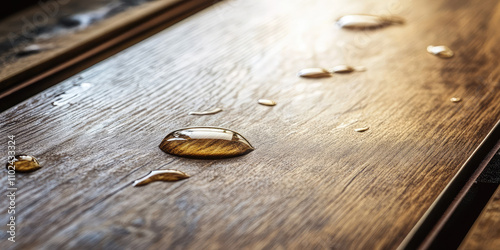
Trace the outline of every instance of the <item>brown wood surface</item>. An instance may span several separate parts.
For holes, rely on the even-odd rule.
[[[5,45],[1,49],[0,62],[2,66],[0,70],[0,83],[12,77],[38,65],[68,51],[73,50],[92,40],[95,40],[123,26],[153,12],[158,9],[174,4],[180,0],[162,0],[149,2],[120,11],[119,7],[122,0],[93,0],[87,1],[61,0],[61,4],[57,4],[57,0],[53,1],[56,7],[51,6],[55,11],[49,12],[39,5],[37,5],[0,21],[0,42]],[[96,19],[90,24],[83,23],[79,26],[71,27],[66,27],[60,24],[59,20],[64,17],[78,16],[79,15],[86,15],[88,19]],[[15,57],[14,53],[31,44],[37,44],[51,48],[29,56]],[[112,11],[119,13],[112,15]],[[39,17],[48,17],[45,20]],[[45,22],[37,21],[39,19]]]
[[[492,0],[478,2],[442,0],[406,1],[257,1],[230,1],[215,5],[118,54],[2,113],[0,134],[16,136],[16,151],[37,156],[43,169],[29,174],[17,175],[18,197],[18,241],[13,244],[6,240],[0,242],[0,249],[76,248],[85,249],[94,246],[111,249],[158,248],[180,248],[201,249],[274,248],[393,249],[397,247],[500,118],[499,48],[500,4]],[[224,127],[241,133],[256,149],[243,157],[220,160],[193,160],[167,155],[157,147],[165,135],[178,128],[198,125]],[[351,13],[396,14],[406,18],[407,24],[366,31],[347,31],[333,26],[337,17]],[[367,67],[368,71],[317,79],[299,79],[295,73],[306,67],[331,67],[343,63]],[[132,187],[131,182],[158,168],[179,170],[191,175],[189,179],[173,183],[152,183],[143,187]],[[427,54],[426,46],[444,44],[456,52],[456,57],[446,60]],[[208,110],[219,106],[225,111],[209,116],[190,116],[189,111]],[[279,103],[273,107],[258,105],[259,98],[269,98]],[[71,98],[69,104],[54,107],[51,102]],[[354,132],[355,127],[371,127],[364,133]],[[459,104],[448,101],[453,96],[464,99]],[[1,209],[0,218],[7,220],[6,209]],[[93,84],[88,89],[79,87],[83,83]]]
[[[0,21],[0,79],[0,90],[7,93],[0,93],[0,97],[9,93],[8,89],[27,79],[50,69],[56,65],[75,57],[109,39],[110,35],[116,36],[128,30],[134,25],[162,10],[180,2],[179,0],[161,0],[143,3],[143,0],[138,0],[139,5],[131,7],[119,0],[63,1],[52,0],[44,4],[37,5]],[[79,16],[85,16],[93,21],[89,24],[84,23],[74,27],[65,27],[58,21],[64,17]],[[16,56],[17,52],[32,44],[39,45],[47,49],[28,56]],[[48,5],[52,11],[48,11]]]
[[[489,250],[500,249],[500,187],[495,193],[476,221],[459,248],[464,250],[471,249],[485,249]]]

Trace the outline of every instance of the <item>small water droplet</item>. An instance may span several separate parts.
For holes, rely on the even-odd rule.
[[[236,132],[226,129],[214,127],[193,127],[176,130],[170,133],[164,138],[160,145],[160,149],[167,153],[183,157],[194,158],[203,158],[208,159],[225,158],[238,156],[246,154],[254,150],[254,149],[250,144],[243,136]]]
[[[173,170],[169,169],[170,170],[155,170],[150,172],[150,173],[143,177],[135,181],[134,180],[133,186],[141,186],[146,185],[152,182],[159,181],[163,181],[172,182],[184,179],[191,177],[190,176],[183,172],[177,170]]]
[[[355,69],[355,68],[351,66],[345,65],[337,65],[339,66],[335,66],[332,71],[334,73],[350,73],[356,70]]]
[[[361,132],[359,133],[364,132],[370,129],[369,128],[369,127],[362,127],[354,129],[355,132]]]
[[[457,103],[462,101],[462,99],[457,97],[452,97],[454,98],[450,98],[450,101],[454,103]]]
[[[259,104],[267,106],[275,106],[277,103],[275,101],[267,99],[259,99],[258,102]]]
[[[298,76],[308,78],[315,78],[330,77],[331,75],[331,73],[327,70],[323,68],[307,68],[299,71]]]
[[[381,16],[361,14],[356,14],[352,15],[347,15],[340,17],[337,21],[337,25],[342,28],[351,29],[370,29],[383,27],[392,24],[403,24],[405,20],[400,17],[394,16]]]
[[[427,48],[428,53],[435,55],[441,58],[450,58],[454,56],[454,52],[449,48],[447,46],[441,45],[437,46],[429,45]]]
[[[39,163],[36,159],[35,157],[28,155],[16,155],[15,157],[16,161],[9,161],[6,165],[7,169],[10,170],[14,170],[17,172],[31,172],[40,169],[41,167]]]
[[[189,112],[189,115],[210,115],[218,113],[222,111],[224,111],[220,108],[215,108],[215,109],[208,111],[197,111]]]

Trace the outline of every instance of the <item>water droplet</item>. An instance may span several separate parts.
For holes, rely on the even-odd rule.
[[[222,111],[224,111],[220,108],[215,108],[215,109],[208,111],[197,111],[189,112],[189,115],[210,115],[218,113]]]
[[[275,101],[267,99],[259,99],[258,102],[259,104],[267,106],[275,106],[277,103]]]
[[[450,58],[454,56],[454,52],[446,46],[442,45],[437,46],[429,45],[427,48],[428,53],[433,54],[441,58]]]
[[[146,185],[152,182],[159,181],[163,181],[172,182],[180,180],[189,178],[190,176],[183,172],[177,170],[173,170],[169,169],[170,170],[156,170],[152,171],[147,175],[135,181],[134,180],[133,186],[141,186]]]
[[[68,103],[65,102],[55,101],[51,103],[53,106],[62,106]]]
[[[361,132],[359,133],[364,132],[370,129],[369,128],[369,127],[362,127],[354,129],[355,132]]]
[[[202,158],[209,159],[233,157],[247,154],[255,149],[250,144],[243,136],[236,132],[226,129],[214,127],[193,127],[176,130],[172,132],[165,137],[159,147],[165,152],[174,155],[191,158]]]
[[[347,65],[337,65],[339,66],[335,66],[332,71],[334,73],[350,73],[356,70],[352,67]]]
[[[39,163],[36,159],[35,157],[27,155],[16,155],[15,157],[16,161],[9,161],[6,165],[7,169],[10,170],[14,170],[17,172],[31,172],[40,169],[41,167]]]
[[[462,101],[462,99],[457,97],[452,97],[454,98],[450,98],[450,101],[454,103],[457,103]]]
[[[330,77],[331,75],[331,73],[327,70],[323,68],[307,68],[299,71],[298,76],[308,78],[315,78]]]
[[[352,15],[347,15],[340,17],[337,21],[337,25],[342,28],[351,29],[370,29],[383,27],[392,24],[403,24],[405,20],[400,17],[394,16],[381,16],[361,14],[356,14]]]

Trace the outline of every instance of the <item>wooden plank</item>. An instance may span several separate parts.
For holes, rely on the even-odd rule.
[[[43,11],[46,7],[33,8],[10,18],[0,24],[3,28],[0,33],[6,34],[1,41],[2,46],[6,43],[10,43],[16,48],[8,53],[4,53],[0,58],[1,67],[0,74],[0,98],[5,99],[15,94],[26,93],[26,89],[35,87],[44,90],[40,82],[49,76],[76,65],[104,51],[112,52],[124,44],[132,44],[133,40],[147,35],[160,25],[171,25],[179,17],[190,14],[213,3],[213,1],[205,0],[191,0],[187,1],[169,0],[163,0],[143,4],[110,17],[110,13],[120,11],[124,8],[120,1],[106,2],[106,6],[101,0],[95,1],[90,4],[91,12],[84,13],[78,12],[80,4],[74,3],[63,5],[56,5],[56,10],[45,26],[37,27],[25,17],[33,16],[33,21]],[[91,19],[100,19],[96,24],[83,24],[73,29],[63,29],[57,21],[68,12],[77,15],[85,15]],[[50,48],[39,53],[24,57],[12,56],[28,44],[34,44],[44,47]],[[38,29],[48,29],[52,32],[38,34],[34,32]],[[25,34],[26,27],[30,27],[26,23],[32,24],[33,29],[30,34]],[[11,31],[15,29],[19,30],[20,34]]]
[[[2,21],[0,27],[0,41],[8,51],[3,51],[1,59],[2,67],[0,71],[0,80],[2,89],[15,80],[8,80],[12,78],[17,80],[23,73],[55,58],[83,46],[90,41],[96,40],[103,36],[139,19],[150,14],[156,10],[173,4],[179,1],[171,0],[163,0],[144,4],[107,18],[106,13],[112,10],[112,6],[118,6],[119,1],[108,2],[106,5],[102,0],[95,0],[88,3],[69,1],[60,1],[60,4],[57,0],[47,5],[38,5],[31,8]],[[81,23],[81,27],[67,28],[60,25],[59,20],[64,17],[87,14],[89,19],[98,19],[91,24]],[[14,57],[16,52],[31,44],[37,44],[51,48],[26,57]],[[40,30],[48,30],[44,33]]]
[[[500,189],[497,190],[471,229],[462,243],[460,249],[500,249]]]
[[[377,1],[260,1],[232,1],[216,5],[2,113],[1,135],[16,135],[16,152],[36,155],[44,168],[31,174],[17,176],[18,195],[17,242],[0,241],[0,248],[84,248],[97,245],[106,248],[318,248],[353,249],[396,248],[500,118],[500,70],[498,59],[500,8],[496,1],[400,1],[383,4]],[[224,127],[240,132],[257,149],[244,157],[221,160],[191,160],[165,154],[157,147],[164,136],[174,129],[195,125]],[[347,31],[334,28],[335,18],[348,13],[399,14],[407,20],[407,24],[368,31]],[[155,183],[139,188],[131,187],[132,181],[157,168],[174,168],[192,175],[188,180],[172,183]],[[300,69],[310,67],[331,67],[344,63],[368,67],[368,71],[311,80],[295,77]],[[456,52],[455,58],[444,60],[427,54],[425,48],[431,44],[446,44]],[[224,111],[212,116],[189,116],[188,112],[208,109],[220,106]],[[259,98],[269,98],[279,102],[274,108],[256,104]],[[356,127],[370,126],[365,133],[353,132]],[[455,104],[448,100],[455,95],[464,101]],[[52,106],[53,101],[64,101],[70,102],[60,106]],[[1,210],[0,218],[7,218],[6,210]]]
[[[478,216],[485,204],[493,194],[496,188],[486,187],[476,183],[478,182],[487,181],[484,176],[492,171],[495,172],[493,167],[496,163],[495,156],[500,149],[500,123],[499,121],[485,139],[467,160],[460,170],[452,179],[408,235],[398,249],[417,249],[457,248],[460,244],[475,220]],[[463,218],[464,214],[473,220]],[[481,192],[481,195],[474,195],[475,192]],[[453,240],[447,238],[451,236]]]

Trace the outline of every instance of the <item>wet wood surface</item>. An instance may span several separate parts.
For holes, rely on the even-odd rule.
[[[500,249],[500,189],[497,190],[471,229],[465,239],[459,248],[465,250],[468,249]]]
[[[500,4],[496,1],[374,1],[234,1],[217,4],[106,60],[2,113],[0,128],[2,136],[15,135],[17,152],[36,156],[43,168],[35,172],[17,175],[17,242],[0,241],[0,249],[87,248],[97,245],[108,249],[135,248],[179,248],[202,249],[276,248],[393,249],[398,246],[500,118],[499,48]],[[186,159],[166,154],[157,147],[170,131],[189,126],[219,126],[239,132],[255,147],[254,151],[242,157],[218,160]],[[339,16],[353,13],[394,14],[404,17],[407,23],[373,30],[350,31],[336,28],[335,21]],[[315,67],[331,68],[340,64],[366,67],[367,71],[316,79],[305,79],[295,76],[300,69]],[[178,182],[155,182],[143,187],[132,187],[133,181],[156,169],[177,169],[192,177]],[[456,53],[452,59],[442,59],[427,53],[427,45],[449,46]],[[200,116],[187,115],[190,111],[209,110],[219,107],[224,110],[214,115]],[[261,98],[276,100],[277,106],[269,107],[256,103]],[[8,218],[7,209],[1,209],[0,218]],[[452,103],[451,97],[460,97],[462,102]],[[370,127],[361,134],[353,129]]]

